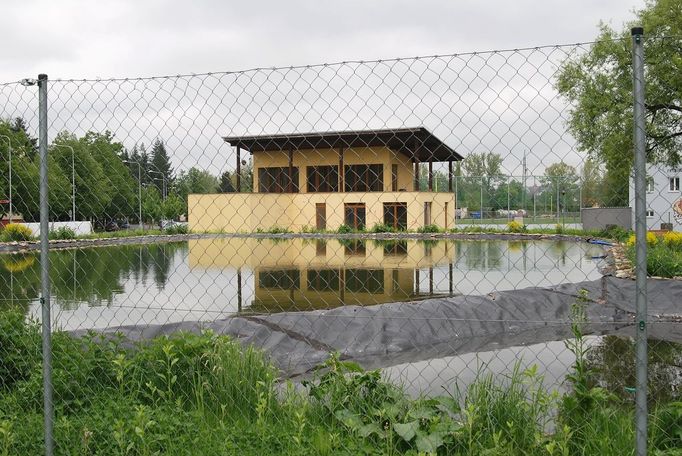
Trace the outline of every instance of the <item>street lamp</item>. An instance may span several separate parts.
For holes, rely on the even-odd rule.
[[[123,163],[132,164],[136,164],[138,167],[138,218],[141,229],[144,230],[144,225],[142,219],[142,189],[141,170],[141,166],[139,162],[126,160],[122,160]]]
[[[11,141],[9,137],[5,135],[0,135],[0,137],[4,138],[7,142],[8,146],[9,162],[9,196],[8,194],[9,200],[9,223],[12,223],[12,214],[13,210],[12,201],[12,154]]]
[[[60,144],[53,144],[53,147],[62,147],[67,148],[71,150],[72,166],[72,213],[71,222],[75,222],[76,209],[75,188],[75,154],[74,150],[71,146]]]
[[[164,200],[165,202],[167,190],[166,178],[165,174],[159,171],[149,170],[148,171],[149,173],[153,173],[161,175],[162,179],[162,200]]]

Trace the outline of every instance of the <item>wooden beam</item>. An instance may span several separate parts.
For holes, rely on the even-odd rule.
[[[236,192],[241,192],[241,147],[237,145],[236,150]]]

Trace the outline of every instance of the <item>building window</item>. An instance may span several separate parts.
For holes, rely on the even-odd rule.
[[[384,224],[398,230],[407,230],[407,203],[384,203]]]
[[[374,164],[372,165],[348,165],[344,166],[344,190],[347,192],[360,192],[383,191],[383,164]]]
[[[364,203],[346,203],[344,206],[344,223],[351,228],[355,230],[362,230],[366,225],[366,208]]]
[[[289,167],[267,167],[267,168],[258,168],[259,192],[262,193],[282,193],[299,192],[299,187],[298,183],[299,171],[298,167],[291,168],[291,178],[289,177],[290,169]]]
[[[338,291],[340,282],[340,271],[335,269],[325,269],[321,270],[308,270],[307,273],[308,290],[321,292],[328,291]]]
[[[382,294],[384,290],[384,270],[380,269],[347,269],[346,271],[345,290],[352,293],[359,293]]]
[[[653,218],[654,216],[655,215],[653,210],[651,209],[647,209],[646,213],[646,217],[649,218]]]
[[[647,176],[646,179],[646,192],[649,193],[653,193],[654,191],[654,178],[651,176]]]
[[[295,290],[300,290],[300,272],[297,268],[296,270],[283,270],[261,271],[258,274],[258,280],[259,288],[264,289]]]
[[[337,192],[339,179],[338,170],[338,166],[308,166],[306,169],[307,192]]]
[[[680,177],[670,177],[669,180],[669,191],[674,192],[679,192],[680,190]]]

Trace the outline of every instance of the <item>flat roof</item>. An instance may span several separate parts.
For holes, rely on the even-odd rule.
[[[420,162],[437,161],[442,162],[451,160],[456,161],[464,159],[461,155],[445,144],[424,127],[351,131],[337,131],[246,136],[223,137],[224,141],[235,147],[239,147],[252,153],[256,152],[316,149],[368,147],[385,146],[395,151],[400,152],[411,158],[417,157]]]

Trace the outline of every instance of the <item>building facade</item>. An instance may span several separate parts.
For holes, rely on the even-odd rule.
[[[670,229],[676,231],[682,231],[682,189],[681,185],[682,175],[682,168],[673,168],[665,166],[649,164],[647,167],[646,190],[647,212],[647,230],[655,230]],[[629,199],[633,214],[632,218],[634,230],[635,217],[634,213],[635,203],[634,181],[631,176],[629,190]]]
[[[225,232],[250,232],[278,227],[294,231],[309,229],[336,230],[343,225],[355,230],[372,227],[378,224],[388,225],[397,230],[415,230],[427,225],[436,225],[444,230],[454,225],[455,202],[452,186],[452,163],[463,158],[423,128],[390,130],[375,130],[286,135],[237,137],[223,138],[237,150],[237,176],[241,165],[241,153],[246,149],[253,157],[253,193],[234,193],[199,195],[193,194],[188,197],[188,227],[194,231]],[[448,162],[449,184],[446,192],[433,192],[433,163]],[[419,190],[419,174],[422,166],[428,166],[428,190]],[[237,189],[242,187],[238,180]]]

